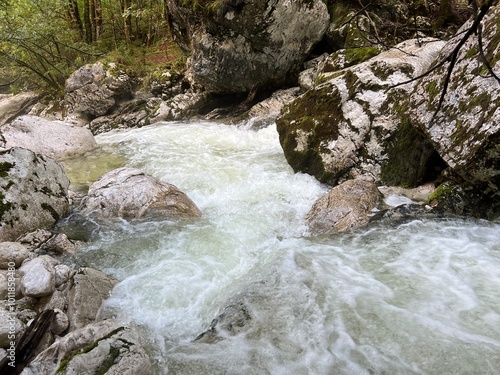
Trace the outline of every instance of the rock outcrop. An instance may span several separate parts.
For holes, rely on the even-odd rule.
[[[88,195],[82,202],[80,211],[85,214],[91,214],[98,218],[107,218],[120,217],[128,219],[151,218],[176,219],[183,219],[196,218],[200,216],[200,211],[192,201],[182,192],[172,185],[161,181],[137,169],[124,167],[108,172],[90,186]]]
[[[411,94],[409,102],[409,111],[412,125],[424,133],[456,176],[469,186],[474,186],[497,202],[496,212],[500,212],[500,140],[500,83],[490,75],[480,55],[477,38],[472,35],[461,49],[457,57],[457,61],[450,78],[448,89],[441,106],[438,111],[438,105],[443,87],[443,80],[449,65],[448,62],[422,79]],[[500,34],[498,23],[500,19],[500,6],[493,6],[483,21],[482,32],[484,50],[494,72],[498,73],[500,66],[499,60],[500,52],[498,41]],[[464,34],[460,32],[457,37],[450,40],[437,58],[435,64],[448,56],[460,41]],[[468,21],[460,30],[465,31],[472,25]]]
[[[133,90],[137,83],[135,78],[123,71],[115,64],[104,64],[100,62],[92,65],[85,65],[73,73],[67,80],[65,86],[66,92],[65,101],[70,113],[71,112],[79,114],[90,119],[100,116],[106,115],[111,109],[121,101],[131,97]]]
[[[171,23],[171,30],[182,48],[191,55],[188,73],[194,83],[203,86],[206,91],[219,93],[242,92],[250,91],[254,87],[279,87],[296,73],[315,44],[321,40],[329,24],[329,16],[325,3],[319,0],[276,1],[250,0],[223,1],[203,4],[171,0],[167,2]]]
[[[14,148],[0,153],[0,241],[11,241],[27,232],[40,228],[49,227],[55,224],[58,219],[65,215],[68,209],[68,192],[69,182],[61,166],[53,160],[23,148]]]
[[[303,95],[285,107],[277,121],[277,127],[286,158],[294,170],[312,174],[321,181],[334,185],[343,181],[365,175],[378,182],[393,185],[416,186],[428,177],[429,172],[439,160],[431,143],[415,129],[395,110],[412,89],[414,84],[391,88],[400,83],[405,82],[426,71],[445,43],[432,39],[407,41],[360,64],[338,71],[331,71],[327,61],[315,85]]]
[[[0,129],[4,142],[3,147],[7,149],[14,147],[19,147],[28,149],[36,153],[41,154],[56,160],[60,160],[83,154],[96,148],[97,144],[92,134],[88,129],[59,121],[51,121],[36,116],[26,115],[17,118],[9,124],[4,126]]]

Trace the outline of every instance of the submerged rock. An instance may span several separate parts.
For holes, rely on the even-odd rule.
[[[65,175],[62,168],[58,163],[51,159],[22,148],[14,148],[0,153],[0,241],[12,241],[27,232],[40,228],[46,228],[55,224],[60,218],[66,214],[69,205],[67,196],[68,192],[69,181]]]
[[[223,93],[248,91],[257,85],[261,87],[278,87],[288,80],[296,73],[314,45],[321,40],[328,26],[329,16],[325,3],[319,0],[305,0],[289,1],[279,0],[271,2],[261,0],[231,1],[215,2],[211,8],[205,4],[199,5],[173,0],[167,2],[171,23],[171,30],[182,48],[191,55],[189,73],[196,84],[203,86],[209,92]]]
[[[277,127],[284,152],[287,160],[294,170],[311,174],[321,181],[334,185],[345,180],[367,175],[377,182],[392,185],[416,186],[429,177],[439,160],[431,143],[409,124],[409,120],[397,110],[412,88],[412,84],[391,89],[394,84],[404,82],[424,72],[434,60],[445,42],[432,39],[407,41],[358,65],[339,71],[324,71],[314,87],[285,107],[277,121]]]
[[[198,218],[201,214],[194,203],[182,192],[172,185],[161,181],[137,169],[124,167],[112,171],[105,174],[98,180],[91,185],[87,196],[82,202],[80,209],[82,213],[91,214],[97,218],[121,217],[127,219],[152,218],[173,219]]]
[[[349,180],[331,189],[329,193],[319,198],[314,204],[309,212],[306,216],[306,221],[310,229],[313,234],[331,234],[362,226],[368,223],[373,209],[377,207],[380,202],[382,195],[377,188],[376,184],[372,181],[360,179]]]
[[[88,129],[58,121],[50,121],[40,117],[27,115],[19,117],[9,124],[1,128],[1,132],[5,143],[3,148],[21,147],[57,160],[61,160],[67,158],[83,154],[96,148],[97,144],[92,134]]]

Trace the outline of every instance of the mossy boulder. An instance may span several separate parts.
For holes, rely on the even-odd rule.
[[[500,198],[500,97],[499,82],[488,73],[479,53],[477,37],[473,35],[462,47],[451,75],[448,88],[442,104],[438,111],[438,105],[448,67],[447,63],[422,79],[410,95],[409,110],[413,125],[428,137],[439,154],[455,174],[461,177],[466,185],[472,186],[494,199]],[[483,44],[487,59],[496,73],[500,72],[500,5],[492,7],[483,22]],[[448,56],[463,36],[460,32],[457,37],[450,40],[436,60],[435,64]],[[468,22],[461,28],[464,32],[472,24]]]
[[[13,241],[23,234],[37,229],[50,227],[66,214],[69,205],[68,200],[68,193],[69,181],[65,175],[62,168],[56,161],[23,148],[13,148],[6,151],[0,152],[0,241]]]
[[[339,71],[322,73],[322,81],[284,108],[276,123],[286,158],[294,170],[311,174],[323,182],[334,185],[345,180],[368,174],[373,181],[413,187],[424,181],[429,168],[428,162],[434,153],[433,147],[425,137],[408,126],[405,100],[413,84],[392,88],[396,84],[409,80],[427,69],[445,43],[433,39],[425,39],[423,44],[415,40],[405,42],[362,63]]]
[[[325,3],[320,0],[301,0],[291,1],[279,0],[270,2],[262,0],[232,1],[227,0],[202,2],[170,0],[168,6],[172,32],[183,49],[191,55],[187,75],[195,84],[203,86],[206,91],[216,93],[247,92],[255,86],[270,88],[279,88],[293,78],[312,49],[322,38],[329,24],[329,15]]]

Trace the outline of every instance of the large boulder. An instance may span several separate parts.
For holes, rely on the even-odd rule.
[[[325,3],[320,0],[299,0],[295,1],[281,0],[268,1],[260,0],[232,0],[202,3],[189,1],[169,0],[167,4],[171,21],[171,29],[176,39],[184,50],[191,54],[189,73],[196,84],[203,86],[208,92],[246,92],[255,86],[266,87],[276,87],[281,85],[297,71],[315,44],[321,40],[328,26],[329,16]]]
[[[331,234],[362,226],[368,224],[372,210],[378,206],[381,200],[382,195],[377,188],[376,184],[372,181],[360,179],[349,180],[333,188],[326,194],[318,199],[313,205],[306,217],[306,221],[310,229],[313,234]]]
[[[152,364],[141,344],[140,336],[136,330],[130,327],[125,327],[113,319],[87,325],[64,336],[38,355],[23,371],[22,375],[62,374],[88,374],[131,375],[150,374],[152,370]]]
[[[1,126],[19,116],[28,113],[37,101],[39,96],[37,94],[30,92],[26,92],[15,95],[14,94],[6,95],[0,95],[0,126]]]
[[[438,111],[438,105],[449,63],[445,64],[422,79],[415,88],[410,97],[410,112],[413,125],[426,135],[452,171],[468,184],[477,188],[499,202],[500,197],[500,93],[498,81],[490,75],[481,57],[476,36],[472,36],[461,48],[451,75],[447,92]],[[500,5],[492,7],[483,21],[482,33],[485,55],[497,76],[500,69],[500,47],[498,43],[500,32],[498,25],[500,21]],[[450,40],[436,59],[436,63],[447,57],[458,44],[465,33],[459,33],[456,37]],[[465,31],[472,25],[468,21],[460,30]]]
[[[13,148],[6,151],[0,152],[0,241],[11,241],[23,234],[39,228],[50,227],[68,211],[68,192],[69,182],[61,166],[53,160],[44,156],[36,154],[26,149],[18,148]]]
[[[85,65],[73,73],[67,80],[65,86],[66,94],[64,98],[70,112],[78,113],[91,119],[107,114],[114,106],[122,100],[130,98],[136,83],[135,78],[118,68],[116,64],[104,64],[99,62],[92,65]]]
[[[26,115],[17,118],[9,124],[2,127],[1,131],[4,141],[4,148],[21,147],[57,160],[61,160],[67,158],[83,154],[98,147],[92,134],[88,129],[74,125],[68,124],[61,121],[51,121],[36,116]]]
[[[398,87],[393,86],[411,79],[426,71],[445,43],[434,39],[407,41],[360,64],[341,70],[336,70],[327,62],[315,85],[311,89],[284,108],[276,123],[280,139],[287,160],[294,170],[311,174],[321,181],[334,185],[340,182],[363,175],[369,176],[372,180],[390,185],[417,186],[426,179],[439,162],[432,144],[411,125],[407,116],[402,116],[401,102],[412,90],[414,82]]]
[[[80,209],[82,213],[91,214],[98,218],[107,218],[120,217],[128,219],[153,218],[173,219],[180,218],[196,218],[200,216],[200,211],[192,201],[182,192],[172,185],[161,181],[137,169],[125,167],[106,173],[90,186],[87,197],[82,202]]]

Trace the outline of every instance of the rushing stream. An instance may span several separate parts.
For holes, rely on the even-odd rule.
[[[307,375],[408,374],[465,375],[500,374],[500,224],[482,221],[450,220],[418,220],[402,223],[380,223],[341,235],[326,237],[309,237],[302,219],[315,200],[328,189],[309,176],[293,173],[283,156],[275,126],[257,130],[211,123],[166,123],[130,131],[100,135],[96,138],[104,149],[116,153],[109,163],[140,168],[162,180],[176,185],[196,203],[204,214],[199,221],[187,223],[159,222],[123,223],[117,228],[102,228],[99,235],[80,249],[79,262],[109,273],[121,281],[106,304],[105,313],[143,326],[159,374],[266,374]],[[236,333],[213,343],[193,342],[225,307],[237,302],[243,303],[251,319]]]

